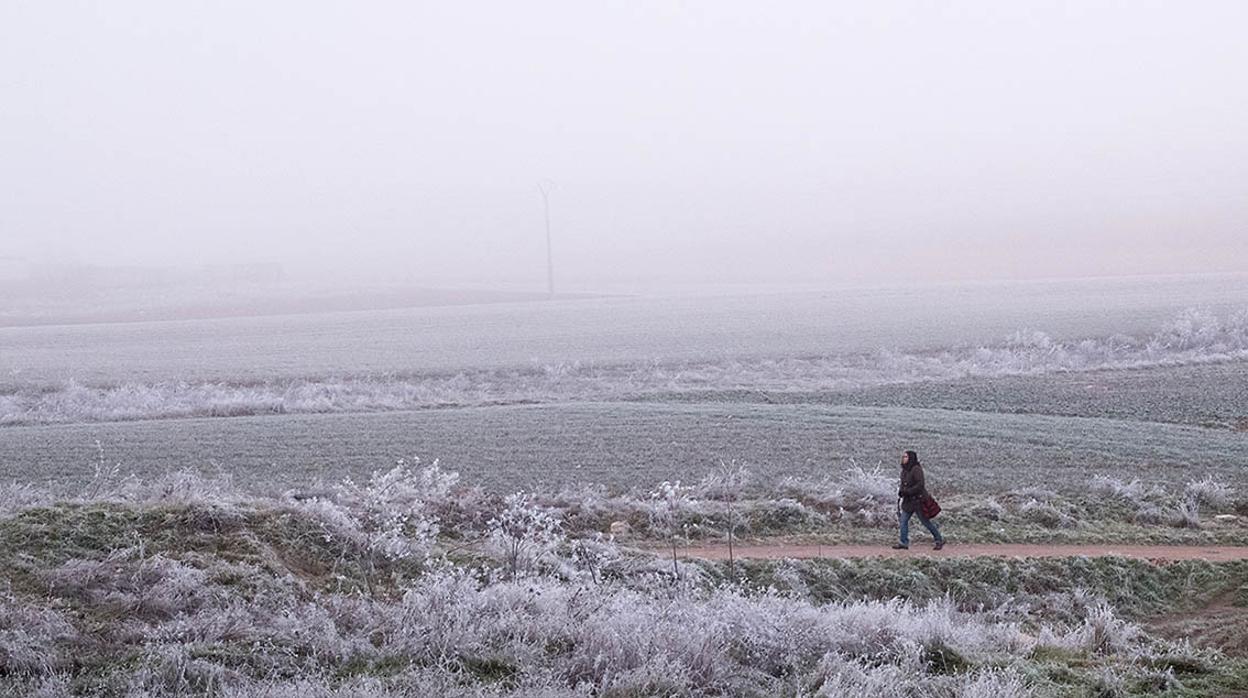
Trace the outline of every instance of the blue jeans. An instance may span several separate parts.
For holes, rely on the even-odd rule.
[[[912,516],[916,516],[926,529],[930,532],[937,543],[941,542],[943,539],[937,525],[931,520],[925,517],[921,511],[911,512],[899,511],[900,529],[900,544],[909,546],[909,524]]]

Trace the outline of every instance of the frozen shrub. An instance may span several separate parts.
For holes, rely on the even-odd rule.
[[[347,478],[337,488],[336,503],[345,508],[357,528],[365,534],[370,550],[391,559],[427,556],[439,531],[438,519],[430,511],[433,506],[445,502],[458,480],[458,474],[442,470],[435,461],[431,466],[414,470],[403,460],[387,472],[374,471],[367,485],[361,486]]]
[[[772,571],[772,586],[776,591],[791,595],[795,598],[804,599],[810,597],[810,589],[801,573],[801,569],[790,561],[785,561],[776,565]]]
[[[636,666],[626,667],[610,676],[604,685],[606,695],[615,696],[665,696],[688,695],[693,691],[692,679],[689,675],[689,667],[663,656],[657,656]]]
[[[568,557],[575,571],[588,575],[593,583],[600,583],[604,572],[618,564],[622,558],[622,554],[619,548],[610,540],[599,533],[590,538],[583,538],[572,541],[570,552]]]
[[[681,530],[682,515],[692,512],[695,502],[691,494],[691,488],[684,486],[678,481],[673,482],[663,481],[650,495],[650,521],[652,528],[670,542],[672,554],[673,573],[679,576],[679,567],[677,563],[677,538]]]
[[[1165,493],[1160,487],[1146,485],[1137,479],[1126,482],[1120,479],[1097,475],[1092,478],[1089,487],[1090,491],[1099,495],[1112,497],[1129,502],[1137,503],[1146,500],[1164,497]]]
[[[502,558],[511,576],[535,569],[539,563],[549,559],[564,540],[560,518],[554,510],[537,505],[531,494],[515,493],[505,498],[503,510],[498,517],[490,522],[487,540],[488,549]]]
[[[1167,668],[1164,670],[1158,669],[1146,670],[1135,682],[1137,687],[1154,694],[1161,694],[1173,691],[1180,691],[1184,688],[1183,684],[1175,675],[1173,668]]]
[[[876,505],[891,505],[896,501],[898,482],[896,478],[882,473],[880,464],[869,472],[851,461],[851,465],[840,478],[844,498],[848,505],[866,509]]]
[[[520,677],[504,686],[464,685],[463,675],[432,669],[413,669],[388,679],[373,677],[360,677],[343,680],[331,676],[242,682],[225,688],[220,692],[221,698],[406,698],[430,696],[445,698],[497,698],[501,696],[522,696],[526,698],[590,698],[587,691],[548,685],[541,676],[536,680]]]
[[[1161,506],[1157,504],[1149,502],[1141,502],[1137,508],[1133,516],[1133,521],[1138,524],[1165,524],[1169,522],[1170,518],[1166,510]]]
[[[1107,666],[1096,667],[1093,673],[1093,680],[1090,688],[1091,694],[1103,698],[1125,698],[1131,694],[1128,688],[1126,678],[1120,671],[1113,667]]]
[[[999,521],[1005,518],[1006,514],[1006,507],[994,497],[977,498],[970,504],[965,509],[966,514],[971,517],[986,520],[995,521]]]
[[[344,507],[330,500],[318,498],[312,498],[295,502],[290,509],[297,514],[309,517],[320,526],[320,538],[324,543],[337,542],[344,542],[354,546],[369,547],[369,537],[361,528],[361,522]]]
[[[1198,504],[1190,500],[1184,500],[1172,505],[1162,505],[1149,502],[1144,502],[1140,504],[1133,516],[1133,522],[1140,524],[1163,525],[1178,528],[1190,528],[1197,529],[1201,528],[1201,523]]]
[[[683,485],[678,481],[671,482],[663,481],[649,494],[651,516],[659,527],[670,529],[677,525],[682,515],[693,510],[697,500],[693,497],[692,488]]]
[[[1188,482],[1184,491],[1188,500],[1211,507],[1215,510],[1224,510],[1230,508],[1234,501],[1234,490],[1230,487],[1213,479],[1211,475],[1204,478]]]
[[[1178,528],[1201,528],[1199,511],[1199,507],[1197,503],[1189,498],[1178,503],[1174,508],[1169,511],[1169,525]]]
[[[133,478],[121,476],[121,463],[108,463],[105,458],[105,451],[98,439],[95,443],[96,458],[93,464],[94,471],[92,479],[84,487],[80,498],[88,501],[120,498],[127,488],[134,484]]]
[[[1138,507],[1133,517],[1134,522],[1140,524],[1167,525],[1176,528],[1201,528],[1199,509],[1198,505],[1192,500],[1182,500],[1176,504],[1167,506],[1149,502],[1142,502]]]
[[[422,576],[415,586],[406,592],[397,608],[383,620],[382,631],[386,646],[432,665],[444,665],[457,662],[460,656],[484,651],[479,625],[482,587],[480,580],[469,571],[455,568],[441,568]]]
[[[705,475],[697,484],[690,488],[690,495],[702,499],[725,501],[734,501],[741,498],[746,489],[754,485],[754,475],[745,465],[720,463],[720,467]]]
[[[46,506],[54,500],[51,494],[44,489],[30,484],[12,483],[0,483],[0,516],[7,515],[38,506]]]
[[[1082,626],[1075,630],[1072,639],[1081,649],[1098,655],[1123,654],[1131,650],[1142,634],[1140,628],[1134,624],[1118,617],[1112,607],[1105,603],[1101,603],[1089,608]]]
[[[1020,515],[1026,520],[1047,528],[1071,528],[1077,526],[1077,520],[1050,503],[1031,499],[1024,502],[1019,508]]]
[[[755,533],[768,533],[780,531],[793,531],[807,528],[816,518],[815,513],[796,500],[788,498],[750,503],[743,517]]]

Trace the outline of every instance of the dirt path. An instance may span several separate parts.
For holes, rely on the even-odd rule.
[[[1034,558],[1053,557],[1081,557],[1118,556],[1149,560],[1168,561],[1201,559],[1215,562],[1248,560],[1248,547],[1091,544],[1079,545],[987,544],[949,544],[941,551],[933,551],[930,544],[914,545],[908,550],[893,550],[887,546],[843,545],[801,545],[785,544],[763,545],[754,544],[734,546],[733,553],[736,559],[836,558],[903,557],[975,557],[985,556]],[[703,545],[678,548],[678,557],[716,560],[728,560],[727,545]]]

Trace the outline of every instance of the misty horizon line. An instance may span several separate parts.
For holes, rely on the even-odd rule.
[[[30,263],[21,257],[0,255],[0,289],[44,291],[63,283],[82,291],[104,291],[160,287],[190,287],[234,283],[237,290],[247,287],[350,291],[354,289],[385,288],[491,290],[530,293],[544,291],[555,297],[590,293],[628,295],[624,288],[635,287],[637,292],[667,288],[788,288],[865,289],[987,284],[1024,284],[1124,280],[1234,277],[1248,275],[1248,270],[1235,268],[1194,271],[1156,271],[1019,275],[1011,274],[976,274],[875,279],[870,276],[836,278],[829,274],[751,275],[715,274],[675,276],[668,274],[559,274],[554,280],[565,293],[550,293],[548,277],[535,275],[423,275],[363,269],[309,270],[275,261],[243,261],[232,263],[174,264],[149,263],[115,264],[67,261]]]

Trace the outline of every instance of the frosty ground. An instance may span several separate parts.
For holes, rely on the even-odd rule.
[[[1193,295],[1132,288],[1103,307],[1071,311],[1086,290],[1054,286],[1006,309],[971,288],[959,300],[903,294],[637,303],[623,300],[170,323],[2,329],[0,406],[0,687],[10,695],[593,695],[1214,695],[1248,691],[1247,562],[1190,559],[1154,562],[1110,556],[1027,559],[958,556],[958,546],[1069,545],[1087,553],[1127,545],[1248,546],[1242,467],[1248,459],[1248,317],[1241,307],[1182,310]],[[949,556],[798,560],[748,559],[750,551],[846,545],[886,548],[895,538],[896,452],[918,446],[942,505]],[[1047,331],[1019,330],[1022,317],[1057,320]],[[702,561],[696,551],[727,548],[746,554]],[[417,455],[441,457],[445,468],[420,465]]]
[[[262,499],[187,471],[145,482],[104,471],[81,494],[67,499],[28,485],[6,488],[0,538],[6,591],[0,599],[0,672],[9,695],[610,695],[1207,695],[1248,689],[1246,563],[1191,560],[1158,565],[1119,557],[1039,559],[975,558],[701,562],[638,551],[727,538],[887,541],[894,495],[892,476],[857,467],[826,481],[760,481],[747,470],[727,469],[692,484],[664,483],[652,491],[609,491],[599,488],[495,496],[434,465],[400,464],[363,481]],[[1212,479],[1195,480],[1176,493],[1132,482],[1100,478],[1086,483],[1093,496],[1080,500],[1034,488],[951,500],[947,522],[959,524],[957,541],[1150,539],[1174,543],[1244,543],[1248,530],[1237,519],[1248,507],[1236,490]]]

